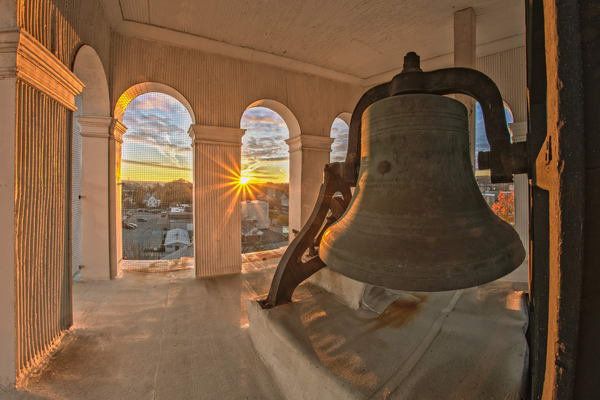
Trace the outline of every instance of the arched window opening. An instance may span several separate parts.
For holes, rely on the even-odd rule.
[[[476,174],[477,183],[484,198],[493,211],[503,220],[513,225],[515,224],[514,183],[491,183],[489,170],[479,170],[477,167]],[[477,156],[480,151],[489,151],[490,148],[487,140],[483,115],[480,104],[477,101],[475,111],[476,133],[475,156],[475,161],[477,166]],[[506,102],[504,102],[504,110],[508,129],[512,139],[512,131],[509,125],[514,122],[513,112]]]
[[[123,137],[121,168],[122,190],[122,247],[124,260],[183,260],[192,263],[194,254],[193,239],[194,234],[192,205],[193,197],[193,162],[192,141],[187,132],[192,122],[192,118],[186,107],[172,96],[158,92],[148,92],[135,97],[126,107],[123,114],[123,122],[127,129]]]
[[[259,106],[248,108],[241,117],[240,127],[246,130],[242,140],[242,156],[241,177],[242,253],[248,253],[279,248],[288,244],[289,230],[289,150],[285,140],[289,138],[289,129],[282,116],[269,108]]]
[[[91,46],[83,45],[78,49],[73,64],[73,72],[85,86],[81,94],[75,97],[76,110],[72,113],[71,154],[71,228],[70,234],[71,254],[71,268],[74,279],[107,279],[111,277],[110,234],[111,236],[110,206],[107,202],[110,190],[109,175],[109,128],[111,123],[109,93],[108,85],[105,72],[99,56]]]
[[[348,124],[344,120],[337,116],[333,121],[330,132],[330,137],[334,140],[331,147],[330,162],[344,162],[346,158],[348,146],[348,142],[349,128]]]

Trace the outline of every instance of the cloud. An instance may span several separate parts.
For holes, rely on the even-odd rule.
[[[289,158],[288,147],[285,141],[289,136],[289,131],[283,119],[276,113],[268,108],[260,107],[256,107],[248,110],[243,114],[240,126],[247,131],[242,140],[242,158],[246,163],[249,161],[287,161]]]
[[[192,122],[189,113],[182,104],[170,96],[160,93],[147,93],[134,98],[126,109],[123,118],[123,122],[128,128],[123,138],[123,157],[125,161],[123,168],[125,174],[134,175],[140,175],[144,167],[155,167],[186,171],[191,170],[193,160],[191,147],[192,141],[187,132]]]
[[[258,127],[269,127],[273,129],[276,127],[280,129],[283,128],[287,133],[287,125],[280,115],[268,108],[262,107],[254,107],[245,111],[241,119],[240,125],[242,129],[255,129]]]
[[[163,168],[173,170],[192,171],[192,168],[181,167],[177,167],[169,165],[164,165],[159,163],[153,162],[146,162],[131,160],[126,159],[122,159],[122,162],[126,164],[140,165],[145,166]]]
[[[286,160],[274,161],[268,161],[242,162],[242,175],[253,177],[255,181],[270,182],[287,182],[289,174],[289,163],[287,159]]]

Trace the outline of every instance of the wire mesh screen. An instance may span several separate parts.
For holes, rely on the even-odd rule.
[[[242,167],[240,183],[241,193],[242,241],[242,253],[249,253],[280,248],[288,244],[289,208],[289,158],[288,145],[284,142],[289,136],[289,130],[282,117],[270,109],[263,107],[254,107],[245,111],[241,119],[240,127],[247,130],[242,140]]]
[[[165,94],[153,92],[138,96],[127,106],[123,118],[127,130],[123,137],[122,152],[122,163],[123,259],[128,260],[163,260],[157,266],[182,265],[182,260],[193,257],[192,176],[193,164],[192,141],[187,132],[192,122],[190,114],[178,100]],[[142,263],[128,263],[132,266],[147,265]],[[170,260],[177,260],[177,262],[165,262]]]

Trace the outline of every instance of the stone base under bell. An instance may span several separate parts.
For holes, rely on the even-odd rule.
[[[255,301],[248,302],[249,332],[257,352],[288,399],[357,399],[380,398],[402,399],[519,398],[526,385],[528,350],[525,334],[528,318],[521,284],[498,282],[460,291],[425,293],[399,292],[397,299],[380,314],[363,309],[354,310],[341,303],[336,297],[315,287],[308,289],[313,294],[294,303],[264,311]]]
[[[364,292],[369,285],[363,282],[354,280],[328,268],[323,268],[316,273],[307,280],[308,283],[315,285],[334,295],[337,299],[350,308],[355,310],[359,309],[362,301]]]
[[[401,292],[378,287],[362,282],[354,280],[328,268],[323,268],[308,279],[307,282],[320,288],[330,293],[335,296],[337,300],[354,310],[361,308],[381,313],[388,305],[397,299],[397,293]],[[521,284],[527,291],[528,275],[528,267],[526,259],[521,266],[509,274],[497,280],[497,282],[511,282],[517,284]]]

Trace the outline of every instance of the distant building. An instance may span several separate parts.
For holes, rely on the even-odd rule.
[[[251,201],[245,201],[241,203],[241,211],[242,221],[244,221],[252,223],[252,226],[258,229],[267,229],[270,227],[269,210],[269,206],[267,202],[259,200],[253,200]]]
[[[155,252],[159,252],[161,251],[162,243],[163,236],[161,231],[153,231],[149,239],[143,243],[144,245],[144,251]]]
[[[189,230],[189,224],[193,224],[193,216],[192,212],[179,211],[175,212],[168,212],[168,221],[169,229],[178,229],[176,228],[182,229]]]
[[[287,195],[283,194],[281,197],[281,205],[282,209],[288,209],[289,207],[289,199]]]
[[[160,207],[161,201],[161,200],[156,198],[152,195],[144,202],[146,203],[146,207],[151,208],[153,208]]]
[[[188,231],[184,229],[176,228],[177,229],[172,229],[167,232],[165,239],[164,247],[166,252],[171,252],[176,251],[185,246],[189,246],[191,244],[189,236]]]

